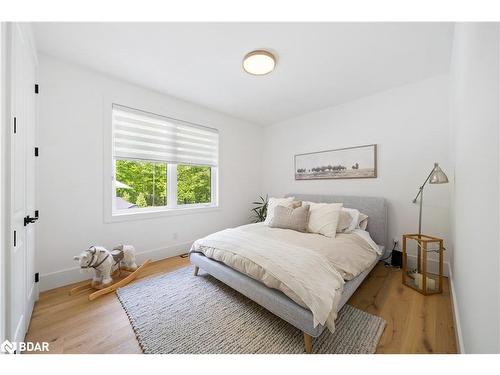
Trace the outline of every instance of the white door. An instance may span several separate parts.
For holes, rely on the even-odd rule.
[[[34,303],[38,296],[38,292],[35,282],[35,241],[34,223],[30,222],[35,213],[35,158],[34,154],[36,110],[35,99],[35,77],[36,63],[30,42],[22,28],[17,24],[12,24],[11,33],[12,37],[11,52],[11,85],[12,95],[11,108],[12,112],[11,167],[12,175],[11,184],[11,220],[14,239],[10,255],[10,304],[9,324],[11,339],[16,342],[23,341],[28,327]]]

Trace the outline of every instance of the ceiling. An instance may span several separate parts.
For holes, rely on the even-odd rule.
[[[310,112],[349,101],[397,86],[447,72],[449,68],[453,23],[34,23],[34,30],[38,49],[42,52],[113,76],[149,88],[261,125],[272,124]],[[242,70],[242,57],[253,49],[267,49],[277,54],[278,61],[275,71],[265,76],[251,76]]]

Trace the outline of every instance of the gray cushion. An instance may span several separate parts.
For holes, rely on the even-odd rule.
[[[309,205],[303,205],[300,207],[294,208],[282,206],[277,205],[274,210],[274,215],[268,225],[273,228],[289,229],[301,232],[305,232],[307,228],[309,212]]]

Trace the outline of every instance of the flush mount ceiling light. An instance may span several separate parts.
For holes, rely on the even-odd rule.
[[[276,65],[276,61],[275,56],[271,53],[267,51],[263,50],[256,50],[249,53],[244,57],[243,62],[243,69],[248,73],[254,75],[264,75],[269,73],[273,71]]]

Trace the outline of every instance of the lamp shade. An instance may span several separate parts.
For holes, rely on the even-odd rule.
[[[441,184],[448,183],[448,179],[446,175],[439,166],[438,163],[434,163],[434,168],[429,179],[429,183],[432,184]]]

